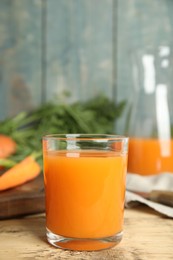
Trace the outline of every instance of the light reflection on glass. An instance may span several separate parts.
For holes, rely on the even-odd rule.
[[[149,94],[153,93],[155,89],[155,72],[154,61],[154,57],[151,55],[145,55],[142,57],[142,61],[144,70],[144,88],[146,93]]]
[[[167,86],[163,84],[160,84],[156,86],[156,117],[158,129],[158,135],[160,143],[161,153],[162,156],[169,156],[171,152],[171,148],[169,139],[171,138],[170,123],[170,117],[168,103],[168,95]]]

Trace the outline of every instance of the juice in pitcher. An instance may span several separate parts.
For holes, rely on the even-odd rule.
[[[129,143],[129,153],[128,168],[128,172],[135,173],[143,175],[149,175],[156,174],[164,172],[173,172],[173,141],[172,139],[168,140],[161,140],[154,138],[130,138]]]

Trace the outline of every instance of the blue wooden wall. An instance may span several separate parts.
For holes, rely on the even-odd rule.
[[[24,109],[25,110],[29,110],[36,105],[41,103],[42,81],[42,22],[41,18],[42,16],[42,0],[31,1],[25,0],[1,0],[0,3],[0,119],[13,115]]]
[[[116,102],[125,99],[130,100],[133,95],[133,83],[130,62],[130,58],[132,54],[136,49],[144,47],[149,44],[155,46],[165,43],[171,43],[173,32],[173,15],[172,17],[173,4],[173,0],[133,0],[129,1],[125,0],[0,0],[0,121],[6,117],[14,115],[22,110],[30,110],[49,100],[61,98],[67,99],[65,93],[69,92],[68,102],[72,102],[76,100],[84,100],[92,97],[101,92],[111,98]],[[122,131],[125,123],[125,115],[119,122],[119,131]]]
[[[46,47],[46,98],[51,99],[61,94],[65,91],[69,91],[71,95],[71,100],[81,99],[81,100],[92,97],[101,91],[105,92],[108,96],[112,97],[112,22],[112,0],[69,0],[51,0],[46,3]]]

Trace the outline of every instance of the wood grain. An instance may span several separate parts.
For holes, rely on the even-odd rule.
[[[40,176],[33,180],[26,183],[15,188],[0,192],[0,219],[5,219],[17,217],[32,214],[41,213],[45,212],[45,198],[44,191],[43,176],[41,173]]]
[[[12,116],[23,110],[30,110],[41,103],[41,69],[42,65],[41,62],[42,48],[41,37],[42,33],[41,12],[42,9],[41,0],[7,0],[9,1],[3,0],[0,3],[0,31],[1,35],[0,46],[0,87],[1,91],[0,98],[0,120],[1,120],[8,116]]]
[[[169,43],[172,47],[173,23],[172,13],[173,5],[173,1],[169,0],[133,0],[131,1],[121,0],[31,0],[0,0],[0,92],[0,121],[7,116],[13,115],[23,110],[29,110],[36,106],[40,105],[43,101],[62,99],[68,101],[84,100],[92,97],[101,92],[118,101],[126,99],[131,103],[134,97],[131,60],[131,56],[134,51],[139,48],[143,48],[147,45],[157,46],[161,44]],[[117,132],[123,133],[125,126],[126,114],[117,123],[118,127]],[[70,93],[70,98],[66,96],[67,92]]]
[[[142,206],[136,209],[126,209],[125,214],[124,237],[122,242],[116,247],[111,249],[98,252],[76,252],[61,250],[53,247],[48,244],[45,239],[45,216],[41,215],[33,216],[28,218],[0,221],[0,252],[1,260],[10,259],[34,259],[47,259],[82,260],[82,259],[95,260],[146,260],[150,259],[155,260],[169,260],[173,258],[173,222],[171,219],[163,218],[159,215],[155,214],[155,212]]]
[[[51,100],[63,99],[64,101],[71,102],[78,100],[85,100],[102,93],[112,98],[114,90],[112,74],[113,30],[113,0],[89,0],[85,1],[75,0],[66,1],[62,0],[7,0],[2,0],[0,3],[0,30],[1,34],[0,45],[0,85],[1,89],[0,104],[0,121],[8,116],[12,116],[23,110],[29,110],[43,102]],[[66,93],[70,93],[70,97],[66,98]]]
[[[69,92],[70,96],[69,100],[73,101],[78,99],[83,100],[90,98],[101,92],[106,94],[107,96],[112,97],[113,90],[112,77],[112,10],[112,0],[89,0],[85,1],[75,0],[68,1],[60,0],[47,1],[47,21],[46,50],[47,79],[46,86],[47,90],[46,94],[47,100],[60,98],[65,98],[64,92]]]

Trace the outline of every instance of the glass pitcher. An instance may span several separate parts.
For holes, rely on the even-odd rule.
[[[128,172],[144,175],[150,175],[165,172],[173,172],[173,95],[173,69],[171,48],[167,45],[164,45],[157,48],[146,48],[145,50],[136,52],[133,58],[133,63],[132,68],[135,93],[130,114],[128,128],[128,134],[130,138],[129,147],[129,153]]]

